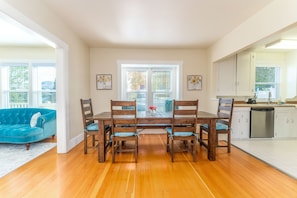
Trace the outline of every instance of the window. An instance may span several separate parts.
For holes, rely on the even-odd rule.
[[[40,107],[55,108],[56,102],[56,69],[54,63],[32,63],[2,63],[0,66],[1,79],[0,84],[2,94],[1,101],[1,107],[6,108],[29,107]]]
[[[144,111],[148,109],[148,106],[152,105],[156,106],[159,112],[165,111],[165,102],[174,98],[179,98],[179,65],[156,65],[134,64],[121,64],[121,100],[137,100],[137,111]]]
[[[256,67],[256,79],[255,88],[258,100],[259,99],[263,99],[267,100],[269,97],[269,92],[271,93],[271,97],[272,99],[276,99],[280,97],[280,88],[280,67]]]

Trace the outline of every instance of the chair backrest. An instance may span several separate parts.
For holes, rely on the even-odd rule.
[[[94,124],[94,120],[90,119],[93,115],[93,113],[92,102],[90,98],[88,99],[80,99],[81,104],[81,108],[83,121],[84,129],[86,129],[88,125],[92,124],[93,122]]]
[[[116,133],[125,132],[135,132],[137,131],[137,127],[136,108],[136,101],[115,101],[111,100],[111,112],[112,128],[112,132],[118,132]]]
[[[173,110],[172,129],[172,133],[177,132],[192,132],[196,133],[197,124],[198,108],[198,99],[196,100],[187,101],[183,100],[174,100],[173,103]]]
[[[231,125],[233,110],[234,98],[229,99],[223,98],[219,98],[218,108],[218,112],[217,112],[220,117],[220,115],[223,116],[228,117],[228,119],[218,119],[217,122],[227,125],[230,129]]]

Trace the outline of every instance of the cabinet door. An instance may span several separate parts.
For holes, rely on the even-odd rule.
[[[253,62],[254,56],[250,53],[242,53],[237,55],[237,65],[236,70],[237,68],[236,75],[236,95],[240,96],[244,96],[253,95],[254,89],[254,85],[253,78],[252,78],[254,71],[253,66],[254,60]]]
[[[288,138],[297,137],[297,121],[296,123],[297,116],[297,112],[296,108],[291,108],[282,107],[278,108],[275,108],[275,112],[274,129],[274,137],[277,138]]]
[[[234,108],[233,112],[232,121],[232,127],[231,138],[234,139],[247,139],[249,138],[250,128],[250,108]]]
[[[230,96],[235,95],[235,84],[236,64],[236,57],[234,56],[222,61],[217,63],[217,95],[220,96]]]
[[[250,109],[242,111],[241,128],[240,139],[248,139],[250,136]]]
[[[290,136],[288,134],[289,129],[288,120],[288,112],[279,112],[275,111],[274,129],[274,137],[277,138],[282,138]]]
[[[288,137],[295,137],[293,138],[297,137],[297,130],[296,115],[297,117],[296,109],[291,109],[288,115],[287,120],[288,129],[287,133]]]
[[[234,139],[238,139],[240,138],[240,134],[241,118],[241,112],[239,111],[233,111],[231,129],[231,138]]]

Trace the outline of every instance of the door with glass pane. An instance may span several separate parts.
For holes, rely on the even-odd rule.
[[[176,71],[171,68],[165,68],[149,67],[143,68],[126,68],[122,70],[122,99],[132,100],[136,100],[137,104],[137,111],[144,111],[148,110],[148,106],[153,105],[157,107],[157,111],[163,112],[165,109],[165,101],[170,100],[175,97],[175,90],[176,84],[174,84],[173,77]]]
[[[124,97],[124,99],[129,100],[136,100],[137,105],[137,110],[140,111],[144,111],[147,109],[148,101],[148,82],[147,84],[148,78],[148,72],[145,70],[136,70],[132,69],[134,70],[127,70],[125,75],[126,79],[124,82],[127,82],[123,85],[127,88]]]

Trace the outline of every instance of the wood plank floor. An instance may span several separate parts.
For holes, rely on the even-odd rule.
[[[66,154],[56,154],[56,149],[53,149],[22,167],[0,179],[0,197],[41,197],[45,198],[62,197],[137,197],[169,197],[235,197],[297,197],[297,181],[234,147],[229,155],[224,148],[218,148],[216,161],[208,161],[206,150],[198,145],[198,161],[193,164],[191,155],[185,152],[176,154],[174,163],[171,162],[170,155],[166,151],[165,143],[166,139],[165,135],[156,134],[146,135],[139,136],[139,149],[138,164],[133,163],[134,157],[132,153],[127,153],[116,155],[116,163],[112,164],[110,152],[108,153],[106,163],[97,163],[97,151],[91,150],[87,155],[83,155],[83,142]]]

